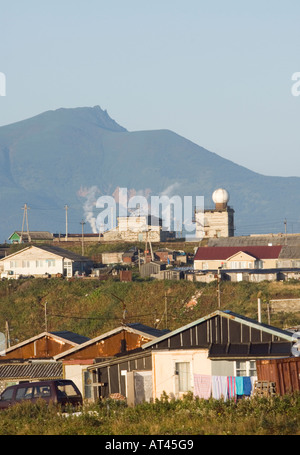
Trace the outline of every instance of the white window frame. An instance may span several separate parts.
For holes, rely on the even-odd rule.
[[[177,359],[175,360],[174,361],[174,366],[175,386],[175,393],[182,394],[188,393],[189,392],[193,390],[193,379],[192,368],[192,364],[190,361],[186,361],[182,359]],[[180,387],[180,380],[179,375],[178,364],[184,364],[188,365],[188,381],[187,390],[181,390]]]
[[[238,360],[234,361],[234,376],[257,376],[256,363],[257,362],[253,359],[249,359],[251,360]],[[237,362],[241,362],[245,363],[245,368],[242,368],[238,367]],[[245,374],[237,374],[241,371],[245,371]],[[254,362],[255,368],[255,369],[252,367],[251,362]],[[254,373],[255,371],[255,375]]]

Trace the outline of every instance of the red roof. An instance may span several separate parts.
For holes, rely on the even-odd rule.
[[[243,252],[251,255],[258,259],[277,259],[279,255],[282,248],[281,244],[276,246],[249,246],[241,247],[243,246],[217,247],[199,247],[193,260],[226,260],[232,256],[240,252]]]

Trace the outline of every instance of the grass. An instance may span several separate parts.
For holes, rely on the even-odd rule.
[[[7,410],[1,411],[0,428],[0,435],[170,435],[182,436],[187,435],[300,435],[300,393],[287,396],[279,396],[264,398],[255,397],[236,401],[232,401],[194,399],[192,395],[188,395],[181,400],[168,400],[164,397],[152,403],[145,403],[138,405],[134,408],[129,407],[123,402],[108,400],[85,406],[80,414],[71,414],[67,416],[57,412],[57,408],[53,406],[47,407],[42,401],[36,404],[22,403]]]
[[[158,328],[173,330],[208,314],[218,309],[217,290],[216,281],[208,284],[190,282],[185,280],[176,281],[144,280],[128,282],[120,282],[114,278],[104,281],[93,279],[75,279],[70,281],[58,278],[44,279],[31,279],[0,281],[0,331],[4,332],[6,320],[9,324],[12,344],[16,344],[16,340],[22,341],[38,334],[45,329],[45,305],[47,301],[47,315],[48,331],[69,330],[92,338],[118,326],[122,323],[123,309],[123,302],[126,306],[126,322],[138,322],[151,326],[158,324]],[[257,299],[259,295],[262,303],[262,322],[267,323],[267,303],[270,299],[283,298],[300,298],[300,283],[273,283],[269,282],[255,283],[239,282],[241,283],[221,282],[221,309],[229,310],[257,320]],[[283,312],[271,315],[271,324],[280,328],[289,327],[300,324],[300,313]],[[194,295],[196,297],[197,305],[188,305]]]

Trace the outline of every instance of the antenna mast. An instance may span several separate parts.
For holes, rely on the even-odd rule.
[[[29,234],[28,216],[28,209],[30,209],[27,205],[25,202],[23,209],[24,211],[23,217],[22,228],[20,242],[21,244],[23,240],[24,226],[25,221],[26,221],[27,231],[28,240],[29,244],[31,241],[30,232]]]

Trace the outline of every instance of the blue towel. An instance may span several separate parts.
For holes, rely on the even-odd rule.
[[[244,395],[250,396],[251,395],[252,387],[251,378],[246,376],[244,378],[243,376],[243,381]]]
[[[242,376],[238,376],[234,379],[236,379],[236,394],[239,395],[243,395],[244,393],[243,378]]]

